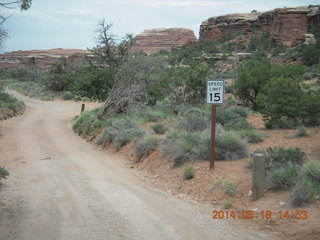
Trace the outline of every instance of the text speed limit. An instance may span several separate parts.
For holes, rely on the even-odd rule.
[[[224,80],[208,80],[207,83],[207,96],[206,96],[208,105],[209,104],[223,104],[224,102]]]

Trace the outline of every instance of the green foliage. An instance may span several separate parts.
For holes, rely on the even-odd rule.
[[[248,153],[247,143],[245,139],[241,138],[241,137],[238,133],[230,131],[226,131],[216,134],[216,149],[215,151],[217,160],[236,160],[247,157]]]
[[[210,160],[210,134],[209,130],[206,130],[202,132],[185,132],[181,131],[170,134],[162,141],[161,146],[161,152],[172,159],[172,167],[176,167],[191,159],[196,160]]]
[[[260,92],[264,87],[265,85],[269,83],[272,78],[287,78],[301,80],[304,73],[304,68],[298,65],[272,64],[270,62],[263,54],[256,54],[253,58],[246,61],[239,66],[238,70],[239,76],[237,80],[234,84],[235,92],[236,96],[247,105],[251,105],[255,111],[258,107],[256,100]]]
[[[63,94],[63,99],[66,100],[72,100],[74,97],[73,93],[69,91],[65,91]]]
[[[249,110],[248,108],[239,106],[234,106],[236,107],[232,107],[230,110],[230,111],[235,113],[244,118],[246,118],[248,116]]]
[[[15,68],[13,68],[8,70],[7,75],[8,77],[12,79],[17,80],[24,82],[30,82],[30,81],[34,82],[41,81],[46,75],[46,73],[42,71],[34,69],[29,67],[23,66],[19,66]]]
[[[85,66],[71,73],[69,73],[64,77],[69,84],[65,89],[71,91],[74,95],[78,95],[82,97],[87,97],[91,99],[100,100],[105,100],[107,95],[113,84],[113,81],[109,77],[109,73],[106,69],[100,68],[94,65]]]
[[[184,103],[193,104],[202,103],[205,96],[206,90],[205,88],[206,82],[210,77],[211,73],[209,67],[203,64],[195,64],[188,66],[177,66],[174,68],[168,70],[169,77],[170,81],[169,81],[171,89],[170,93],[169,98],[173,100],[173,102],[180,103]]]
[[[124,117],[126,118],[118,118],[112,119],[107,122],[105,127],[101,135],[100,135],[97,143],[100,145],[108,143],[110,143],[116,147],[118,149],[125,145],[129,142],[139,138],[143,136],[146,132],[137,127],[137,126],[133,121],[128,118]]]
[[[253,129],[253,126],[249,123],[248,123],[246,119],[239,117],[240,118],[233,119],[229,121],[225,124],[224,123],[224,127],[226,130],[230,130],[239,131],[244,130]]]
[[[224,125],[228,123],[229,122],[241,119],[241,116],[237,113],[234,111],[232,111],[222,107],[219,107],[218,109],[217,107],[216,122],[222,124],[220,125]]]
[[[195,173],[195,171],[193,167],[192,166],[188,166],[184,168],[183,175],[183,179],[188,180],[193,178]]]
[[[89,136],[96,136],[98,132],[99,129],[102,128],[105,123],[103,120],[98,119],[96,115],[97,111],[98,110],[94,110],[92,111],[86,111],[76,118],[76,120],[72,126],[72,129],[77,133],[80,135]]]
[[[153,131],[157,134],[163,134],[169,129],[164,125],[166,124],[161,123],[157,123],[153,125],[152,124]]]
[[[294,207],[300,207],[312,202],[316,197],[320,195],[320,163],[315,161],[308,161],[301,170],[300,175],[300,179],[299,179],[297,187],[296,187],[291,195],[291,200]]]
[[[21,101],[18,100],[10,95],[10,94],[3,92],[0,91],[0,109],[3,110],[4,110],[3,114],[4,115],[0,114],[0,120],[5,119],[8,117],[11,117],[17,114],[21,114],[23,112],[25,104]],[[6,111],[7,110],[11,111],[10,112],[7,116]]]
[[[308,135],[307,128],[303,126],[299,126],[296,130],[295,137],[301,137],[306,136]]]
[[[200,109],[196,108],[192,108],[185,111],[184,116],[182,116],[177,125],[177,128],[185,130],[189,132],[203,131],[204,130],[209,126],[209,120]]]
[[[268,169],[275,169],[281,167],[287,166],[289,164],[297,165],[302,166],[304,163],[306,159],[304,151],[303,153],[300,148],[290,148],[286,149],[282,147],[276,147],[274,148],[268,148],[267,150],[266,159],[268,167]]]
[[[15,90],[23,95],[40,99],[40,100],[44,100],[48,101],[53,99],[53,95],[52,92],[48,91],[40,84],[41,83],[28,81],[29,82],[13,82],[8,85],[9,88]]]
[[[240,131],[240,136],[245,138],[247,139],[249,143],[258,143],[263,142],[264,138],[264,134],[262,133],[257,133],[254,129],[250,128],[249,129],[245,129]]]
[[[225,193],[229,195],[230,196],[234,197],[236,195],[237,191],[237,187],[235,183],[231,181],[225,181],[223,185],[223,186]]]
[[[9,175],[9,173],[7,169],[5,167],[1,166],[0,167],[0,181],[2,179],[6,179]]]
[[[295,187],[290,195],[291,202],[294,208],[295,207],[302,207],[310,203],[310,198],[309,194],[305,188],[301,186],[296,186],[298,187]]]
[[[235,93],[237,97],[247,105],[251,104],[255,110],[256,108],[257,110],[256,99],[262,87],[272,78],[271,71],[271,64],[269,60],[265,57],[260,55],[252,59],[250,59],[241,64],[238,69],[239,77],[234,83]]]
[[[278,190],[283,189],[288,189],[294,186],[295,185],[298,174],[301,168],[299,165],[295,164],[288,163],[287,165],[279,167],[275,169],[271,170],[271,171],[267,179],[267,183],[270,188]]]
[[[264,120],[270,123],[270,125],[280,125],[286,121],[293,121],[295,125],[300,122],[307,122],[308,119],[318,119],[320,114],[316,112],[314,116],[309,116],[310,112],[308,111],[314,111],[307,106],[312,105],[316,109],[320,109],[320,101],[315,99],[312,92],[307,93],[303,90],[299,81],[288,78],[273,78],[269,83],[265,85],[261,93],[257,98],[257,102],[261,110],[264,115]],[[314,102],[310,101],[314,99]]]
[[[157,122],[165,118],[166,118],[166,114],[164,112],[156,110],[150,110],[145,113],[147,121],[150,122]]]
[[[157,138],[148,136],[149,137],[147,137],[143,139],[139,139],[136,143],[134,149],[135,155],[138,160],[142,160],[140,159],[144,156],[148,156],[151,152],[153,150],[159,145],[159,141]]]
[[[230,209],[232,206],[232,202],[229,200],[224,200],[223,203],[223,208],[226,209]]]

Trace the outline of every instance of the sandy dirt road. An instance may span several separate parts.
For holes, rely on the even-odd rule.
[[[44,102],[24,97],[15,93],[14,94],[26,103],[27,109],[24,115],[0,122],[0,164],[9,169],[10,175],[0,193],[0,240],[89,240],[146,239],[150,240],[177,239],[185,240],[226,239],[263,239],[258,235],[254,235],[236,228],[221,220],[211,220],[211,213],[212,209],[190,202],[175,198],[168,194],[146,187],[121,160],[119,156],[93,146],[73,133],[71,129],[72,119],[79,113],[80,103],[58,101],[52,102]]]

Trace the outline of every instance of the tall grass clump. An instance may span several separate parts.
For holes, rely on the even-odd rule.
[[[271,171],[267,178],[267,183],[268,187],[276,190],[289,189],[294,186],[298,177],[301,166],[300,166],[296,164],[288,163],[287,165],[276,168],[272,170]]]
[[[142,157],[147,156],[151,153],[151,151],[156,149],[158,147],[159,143],[159,139],[156,138],[151,136],[148,136],[148,137],[141,139],[140,139],[135,143],[134,152],[136,157],[138,161],[140,161]]]
[[[258,143],[263,142],[265,135],[263,133],[259,133],[257,132],[253,129],[243,129],[245,130],[241,130],[240,133],[241,137],[246,138],[247,138],[248,142],[251,143]]]
[[[172,166],[175,167],[179,166],[185,162],[189,160],[210,160],[210,146],[211,138],[210,129],[206,129],[201,132],[184,132],[182,131],[173,133],[168,135],[163,141],[160,148],[162,153],[172,159]],[[247,156],[247,145],[246,140],[243,140],[237,133],[225,131],[223,129],[220,125],[217,126],[216,145],[216,160],[235,160],[240,159]]]
[[[274,169],[280,167],[286,166],[289,164],[296,164],[301,166],[305,163],[306,159],[305,153],[300,150],[302,149],[298,148],[290,148],[286,149],[282,147],[276,147],[274,148],[268,148],[266,152],[266,156],[267,166],[269,170]]]
[[[209,120],[200,109],[198,111],[198,108],[194,108],[187,110],[183,115],[177,124],[177,128],[180,129],[190,132],[202,131],[209,127]]]
[[[300,207],[312,202],[315,198],[320,196],[320,162],[312,161],[308,161],[302,168],[300,173],[299,180],[296,187],[291,194],[291,201],[293,206],[296,207]]]
[[[1,111],[0,112],[0,120],[5,119],[9,117],[12,117],[18,114],[22,114],[23,113],[25,108],[25,104],[21,101],[11,96],[10,94],[3,92],[0,91],[0,110],[3,110]]]
[[[0,167],[0,188],[2,185],[1,179],[5,179],[9,176],[9,172],[8,171],[5,167],[1,166]]]
[[[188,180],[193,178],[195,173],[195,171],[193,167],[192,166],[188,166],[184,168],[183,173],[183,179]]]
[[[237,188],[236,184],[232,181],[225,181],[223,185],[224,190],[227,195],[228,193],[228,195],[233,197],[235,196],[237,192]]]
[[[217,160],[236,160],[244,158],[248,156],[248,150],[247,143],[246,139],[243,139],[238,133],[231,131],[222,131],[216,135],[216,149],[215,151]]]
[[[162,123],[157,123],[153,125],[152,124],[153,131],[157,134],[163,134],[169,129]]]
[[[80,116],[77,117],[73,125],[72,124],[72,128],[77,134],[87,136],[96,136],[98,132],[98,131],[105,123],[105,121],[98,119],[96,115],[97,111],[97,108],[96,110],[88,111],[83,112]]]
[[[303,126],[299,126],[296,130],[296,132],[294,136],[297,137],[303,137],[308,135],[307,128]]]
[[[118,149],[125,145],[129,142],[137,139],[141,137],[145,134],[145,131],[141,129],[130,119],[126,117],[121,117],[123,118],[114,118],[107,122],[105,127],[97,142],[100,145],[110,143]]]

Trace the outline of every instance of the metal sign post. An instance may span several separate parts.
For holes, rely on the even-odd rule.
[[[224,80],[208,80],[207,83],[207,101],[205,101],[209,104],[212,104],[212,111],[211,132],[210,163],[209,170],[211,170],[214,168],[215,156],[215,142],[216,122],[216,105],[222,105],[224,102]]]

